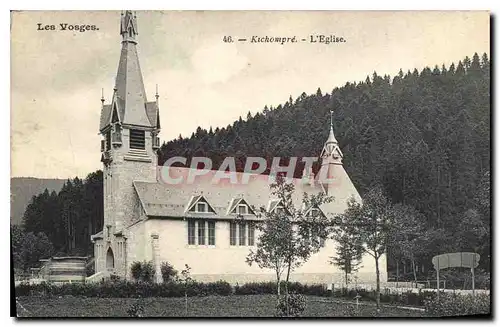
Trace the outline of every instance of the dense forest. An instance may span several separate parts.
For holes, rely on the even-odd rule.
[[[33,197],[24,214],[22,226],[11,225],[12,236],[11,241],[15,267],[19,269],[24,270],[37,264],[39,258],[45,258],[51,255],[93,255],[93,246],[89,236],[101,231],[104,222],[103,209],[103,176],[101,170],[88,175],[85,180],[77,178],[65,182],[58,194],[54,191],[50,192],[46,189],[43,193]]]
[[[374,185],[382,185],[391,202],[412,205],[418,210],[426,228],[437,232],[438,237],[427,245],[428,249],[420,260],[420,265],[429,265],[431,255],[448,251],[474,250],[480,252],[482,266],[489,271],[490,237],[490,61],[485,53],[481,58],[475,53],[472,58],[467,57],[456,64],[403,72],[392,78],[374,73],[361,82],[349,83],[326,94],[319,89],[312,95],[303,94],[277,106],[265,106],[262,112],[242,118],[225,127],[206,130],[200,127],[189,137],[183,137],[164,143],[159,151],[159,164],[173,156],[206,156],[212,158],[215,170],[227,155],[237,157],[237,167],[242,169],[246,156],[277,157],[309,157],[318,156],[327,137],[331,109],[333,113],[335,133],[344,154],[344,166],[361,195]],[[89,175],[85,181],[78,180],[68,181],[59,194],[46,192],[34,198],[24,214],[24,232],[45,233],[54,246],[54,250],[69,253],[77,249],[91,255],[90,234],[100,230],[102,222],[102,174],[98,172]],[[463,241],[464,230],[479,228],[488,229],[487,237]],[[298,167],[295,175],[300,176],[302,168]]]

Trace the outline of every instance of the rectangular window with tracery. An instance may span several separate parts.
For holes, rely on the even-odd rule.
[[[254,246],[255,240],[255,227],[254,222],[249,222],[248,225],[248,245],[250,246]]]
[[[208,245],[215,245],[215,221],[208,221]]]
[[[242,223],[238,225],[239,227],[239,245],[242,246],[246,245],[246,224]]]
[[[236,241],[237,235],[236,236],[237,230],[236,232],[237,226],[238,225],[234,222],[231,222],[230,225],[230,245],[236,245]]]
[[[205,222],[204,220],[200,220],[199,222],[198,220],[198,244],[201,245],[205,245],[205,234],[206,236],[205,227]]]
[[[196,223],[194,220],[188,220],[188,244],[191,245],[195,245],[196,243],[195,235]]]

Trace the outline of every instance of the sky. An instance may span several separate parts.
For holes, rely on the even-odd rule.
[[[323,11],[281,12],[138,11],[137,15],[138,29],[138,51],[148,99],[153,100],[157,83],[160,95],[161,139],[167,141],[182,135],[188,137],[199,126],[206,128],[227,126],[249,111],[254,114],[268,105],[276,106],[287,101],[290,95],[295,99],[303,92],[314,94],[319,86],[324,93],[349,82],[362,81],[375,71],[380,75],[396,75],[401,67],[404,71],[451,64],[477,52],[490,54],[489,12],[329,12]],[[121,46],[119,31],[120,11],[115,11],[24,11],[11,13],[11,176],[58,178],[84,177],[89,173],[101,168],[99,124],[101,89],[108,104],[112,94]],[[279,36],[303,38],[321,34],[343,37],[347,42],[331,44],[303,42],[287,44],[237,42],[223,43],[224,36],[249,39],[253,36]],[[80,25],[95,25],[97,29],[83,32],[60,30],[60,23]],[[55,30],[38,30],[38,25],[55,25]]]

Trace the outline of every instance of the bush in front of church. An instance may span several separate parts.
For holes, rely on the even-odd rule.
[[[277,304],[275,316],[280,317],[300,317],[303,313],[306,307],[306,299],[304,295],[293,292],[288,295],[281,295]],[[288,306],[286,305],[288,301]]]
[[[148,283],[150,283],[154,281],[155,272],[154,270],[153,263],[150,261],[146,262],[146,261],[141,262],[137,261],[132,263],[131,268],[131,274],[134,280],[136,281],[140,281]]]
[[[461,316],[466,315],[470,316],[475,315],[487,315],[491,314],[491,301],[490,294],[474,294],[476,295],[469,294],[467,295],[453,294],[442,292],[439,298],[435,297],[429,300],[425,301],[425,309],[428,314],[435,317],[448,316]]]
[[[174,267],[170,264],[167,262],[162,262],[161,267],[161,271],[163,283],[164,282],[176,281],[178,277],[178,271],[174,269]]]

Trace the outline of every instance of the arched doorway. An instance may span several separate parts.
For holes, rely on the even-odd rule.
[[[106,268],[108,271],[113,270],[114,270],[114,255],[112,250],[111,247],[109,247],[106,256]]]

